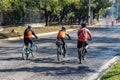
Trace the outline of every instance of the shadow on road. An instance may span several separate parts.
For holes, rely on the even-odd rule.
[[[97,72],[95,70],[91,69],[90,68],[86,66],[82,66],[72,67],[68,66],[54,67],[48,67],[50,66],[46,67],[48,66],[43,67],[39,67],[35,66],[31,68],[29,67],[25,67],[13,69],[0,69],[0,72],[14,72],[12,71],[17,72],[35,72],[35,73],[39,72],[44,74],[48,76],[49,75],[54,76],[58,75],[59,76],[63,75],[76,74],[84,74],[88,72]]]

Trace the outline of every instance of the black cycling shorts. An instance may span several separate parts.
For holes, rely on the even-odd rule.
[[[81,48],[83,46],[87,46],[89,44],[86,42],[78,41],[77,46],[77,48]]]

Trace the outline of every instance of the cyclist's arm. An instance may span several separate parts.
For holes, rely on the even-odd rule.
[[[92,35],[90,31],[88,29],[87,33],[89,36],[90,40],[92,40]]]
[[[34,31],[32,29],[32,33],[36,39],[37,38],[38,38]]]
[[[70,35],[66,32],[67,37],[70,39],[71,39]]]

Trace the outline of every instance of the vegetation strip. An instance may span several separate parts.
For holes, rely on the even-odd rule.
[[[100,80],[120,80],[120,60],[115,64],[111,67],[111,68],[107,70],[105,74],[102,76]]]

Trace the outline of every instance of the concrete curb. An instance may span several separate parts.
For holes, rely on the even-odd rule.
[[[108,68],[110,67],[116,62],[120,59],[120,56],[115,56],[115,57],[108,61],[107,63],[103,64],[103,66],[99,68],[99,69],[96,73],[92,73],[94,74],[87,79],[91,80],[100,80],[101,77]]]
[[[0,39],[0,41],[3,40],[18,40],[24,38],[21,36],[19,37],[14,37],[2,39]],[[43,33],[37,34],[38,37],[46,35],[54,34],[58,32],[59,31],[53,31],[55,32]],[[78,29],[78,28],[74,29],[70,29],[66,31],[70,31]],[[71,26],[75,26],[79,27],[81,25],[73,25]],[[95,26],[93,25],[87,27],[95,27],[96,25]],[[0,30],[2,31],[3,29],[2,27]]]

